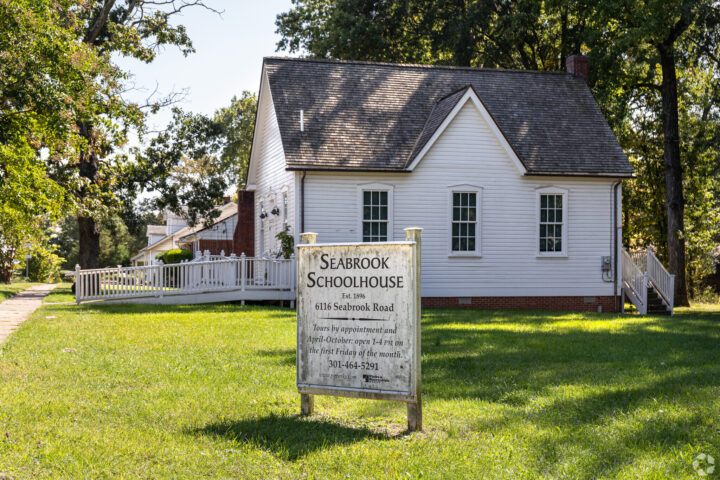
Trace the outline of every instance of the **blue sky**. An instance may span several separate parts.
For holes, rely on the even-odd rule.
[[[284,52],[276,52],[276,44],[279,39],[274,23],[277,14],[291,9],[291,0],[207,0],[207,4],[224,11],[221,16],[198,8],[187,9],[183,15],[176,17],[176,22],[185,25],[197,51],[185,58],[175,49],[169,48],[159,54],[153,63],[147,64],[131,59],[117,59],[120,66],[134,75],[134,84],[141,90],[128,93],[131,99],[144,100],[157,86],[159,94],[166,94],[174,90],[189,89],[185,100],[177,105],[184,109],[209,114],[218,108],[229,104],[233,95],[238,95],[245,89],[256,93],[259,86],[262,57],[273,55],[288,55]],[[153,130],[163,128],[170,118],[169,108],[149,119],[148,126]]]

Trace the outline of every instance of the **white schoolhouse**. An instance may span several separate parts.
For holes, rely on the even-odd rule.
[[[279,250],[278,233],[287,227],[297,241],[301,232],[317,232],[319,242],[368,242],[404,239],[404,227],[422,226],[422,293],[424,306],[552,309],[565,310],[618,311],[621,291],[621,182],[634,172],[587,87],[588,59],[576,55],[568,59],[568,72],[540,72],[267,57],[263,63],[256,124],[246,190],[254,193],[254,211],[245,216],[254,222],[254,256],[271,255]]]

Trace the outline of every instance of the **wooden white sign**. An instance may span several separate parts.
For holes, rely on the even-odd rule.
[[[305,414],[311,413],[314,394],[335,395],[403,401],[408,403],[410,430],[421,430],[420,409],[420,261],[420,229],[407,229],[408,241],[352,244],[315,244],[315,234],[303,234],[303,243],[298,246],[297,351],[297,387],[302,396],[302,409]]]

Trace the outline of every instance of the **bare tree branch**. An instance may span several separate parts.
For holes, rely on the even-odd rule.
[[[154,99],[160,87],[156,84],[155,88],[147,97],[144,104],[137,105],[142,110],[147,110],[156,111],[161,108],[167,107],[181,102],[185,100],[189,93],[189,88],[184,88],[179,91],[172,91],[164,96]]]
[[[186,8],[191,7],[200,7],[217,14],[221,15],[224,11],[216,9],[206,4],[205,0],[151,0],[141,2],[140,6],[141,10],[147,7],[152,7],[148,10],[163,10],[166,15],[170,16],[179,13]],[[170,7],[170,9],[166,11],[164,7]]]
[[[84,43],[89,44],[93,44],[106,24],[110,11],[115,3],[116,0],[105,0],[103,6],[89,31],[86,34],[83,40]]]

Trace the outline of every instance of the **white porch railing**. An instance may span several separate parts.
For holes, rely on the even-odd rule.
[[[655,255],[650,248],[648,248],[646,258],[648,279],[653,285],[655,289],[667,304],[671,313],[674,307],[674,284],[675,276],[669,273]]]
[[[81,270],[78,265],[75,272],[76,294],[76,303],[92,300],[103,300],[169,296],[238,290],[238,300],[244,300],[242,292],[260,290],[294,292],[296,288],[296,259],[270,259],[247,257],[243,254],[239,257],[232,255],[223,259],[184,262],[177,264]],[[267,299],[275,299],[270,294]],[[259,295],[252,295],[256,300]]]
[[[641,314],[647,314],[647,290],[650,286],[658,293],[672,314],[674,306],[674,276],[668,272],[649,247],[648,249],[630,254],[623,249],[622,254],[623,286],[626,292]]]
[[[639,267],[630,254],[624,248],[622,251],[622,274],[623,288],[633,304],[638,308],[639,313],[643,315],[647,314],[647,281],[645,273]]]

